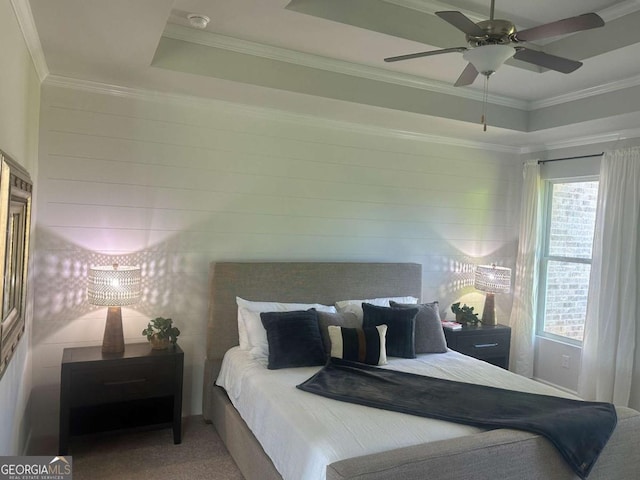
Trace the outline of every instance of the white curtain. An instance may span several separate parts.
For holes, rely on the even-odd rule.
[[[535,320],[538,278],[537,271],[537,266],[539,258],[540,213],[540,169],[538,161],[530,161],[524,164],[518,251],[516,262],[514,289],[514,297],[510,320],[512,331],[511,369],[522,376],[533,377],[534,349]]]
[[[640,147],[605,153],[601,165],[599,193],[597,207],[588,303],[585,324],[585,332],[578,392],[584,399],[611,402],[618,405],[640,408],[640,344],[638,340],[640,315],[638,292],[640,285],[639,219],[640,215]]]

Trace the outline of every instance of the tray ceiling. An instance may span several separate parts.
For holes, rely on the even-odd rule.
[[[221,100],[420,134],[445,136],[514,147],[534,146],[594,136],[601,138],[632,134],[640,128],[640,64],[637,60],[640,37],[640,1],[582,0],[497,0],[496,17],[512,20],[519,30],[592,11],[598,13],[607,22],[604,27],[538,42],[529,47],[584,62],[581,68],[569,75],[548,71],[511,59],[489,79],[489,131],[483,132],[479,123],[482,106],[482,76],[468,87],[452,87],[466,63],[461,54],[455,53],[388,64],[382,58],[408,53],[466,45],[463,34],[433,13],[443,10],[459,10],[475,22],[489,18],[489,1],[453,0],[442,2],[411,0],[112,0],[29,0],[29,4],[51,76]],[[212,19],[204,31],[191,27],[186,16],[190,13],[204,14]]]

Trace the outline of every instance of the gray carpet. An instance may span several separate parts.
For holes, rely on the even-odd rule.
[[[72,447],[73,469],[73,480],[145,480],[149,479],[194,480],[206,479],[213,480],[242,480],[243,477],[221,441],[212,425],[205,423],[200,415],[183,419],[183,435],[181,444],[173,445],[172,429],[166,429],[89,438],[74,442]]]

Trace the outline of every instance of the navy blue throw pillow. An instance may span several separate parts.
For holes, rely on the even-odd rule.
[[[363,302],[363,328],[369,328],[385,324],[388,328],[386,338],[386,355],[405,358],[415,358],[415,318],[418,312],[418,308],[397,308],[377,306]]]
[[[260,313],[262,323],[266,330],[269,351],[268,360],[268,369],[276,369],[308,366],[325,365],[326,357],[318,323],[317,313],[315,309],[311,309],[304,311],[268,312]]]

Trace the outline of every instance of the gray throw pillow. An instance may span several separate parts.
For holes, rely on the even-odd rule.
[[[419,310],[415,320],[415,350],[416,354],[425,353],[443,353],[447,352],[447,345],[442,326],[439,311],[439,305],[437,301],[431,303],[419,304],[401,304],[391,301],[390,306],[400,308],[418,308]]]
[[[355,328],[362,329],[362,321],[358,319],[357,315],[351,312],[343,312],[337,313],[323,312],[317,311],[318,318],[318,322],[326,354],[329,356],[331,352],[331,342],[328,330],[328,326],[331,325],[349,328]]]

